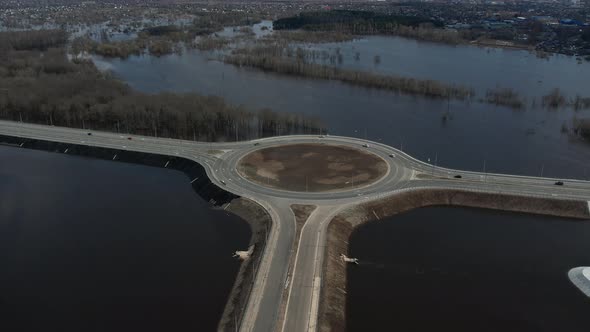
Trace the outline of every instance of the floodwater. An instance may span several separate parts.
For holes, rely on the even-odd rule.
[[[520,214],[491,212],[486,210],[439,207],[430,207],[415,210],[398,216],[363,225],[354,232],[350,240],[350,256],[359,259],[361,264],[348,266],[347,305],[347,330],[352,331],[381,331],[388,330],[411,331],[519,331],[587,331],[590,324],[590,300],[569,281],[567,273],[572,267],[590,265],[590,222]]]
[[[474,88],[480,95],[485,95],[485,90],[499,87],[516,89],[523,96],[536,97],[538,104],[543,96],[547,94],[553,89],[559,88],[571,97],[578,95],[590,97],[590,88],[585,83],[585,78],[590,76],[590,62],[580,62],[574,57],[556,54],[547,58],[539,58],[535,53],[523,50],[457,45],[457,46],[424,42],[398,37],[371,36],[345,43],[331,43],[316,45],[311,45],[311,49],[328,51],[334,53],[338,49],[342,56],[342,63],[338,65],[344,68],[425,79],[430,79]],[[380,57],[380,62],[375,64],[375,56]],[[357,52],[360,59],[354,59]],[[330,65],[329,59],[323,64]]]
[[[187,92],[222,96],[231,102],[253,108],[269,107],[274,110],[320,116],[332,135],[355,136],[385,143],[401,149],[424,161],[431,160],[442,166],[479,171],[495,172],[568,178],[590,179],[590,144],[562,132],[562,125],[571,128],[573,118],[590,117],[590,111],[576,111],[569,109],[555,111],[542,108],[539,97],[557,86],[570,97],[577,95],[590,96],[590,85],[584,83],[590,73],[590,63],[578,64],[575,58],[559,56],[544,60],[524,51],[459,46],[455,47],[389,37],[372,37],[361,40],[338,44],[344,57],[342,66],[366,68],[374,66],[371,54],[381,54],[381,64],[373,70],[402,75],[445,80],[449,82],[467,84],[481,91],[493,86],[514,87],[521,94],[535,98],[537,107],[519,111],[473,101],[469,102],[438,100],[400,95],[385,91],[377,91],[334,82],[294,78],[248,69],[242,69],[212,60],[214,54],[194,50],[158,58],[145,55],[132,57],[126,60],[93,57],[101,69],[110,70],[119,78],[138,90],[153,93],[164,91]],[[356,51],[362,53],[358,64],[353,58]],[[450,118],[445,121],[443,115],[450,111]],[[320,47],[335,48],[334,43]]]
[[[208,331],[215,330],[240,265],[232,256],[233,251],[247,248],[251,234],[249,226],[242,219],[212,208],[194,192],[184,174],[170,170],[0,146],[0,331]]]

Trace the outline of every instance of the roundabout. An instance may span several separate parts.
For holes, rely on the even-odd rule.
[[[363,140],[340,137],[294,136],[285,136],[269,139],[261,139],[249,144],[242,143],[238,149],[227,150],[216,162],[212,169],[214,176],[221,184],[238,192],[251,195],[264,196],[270,199],[289,199],[293,202],[306,202],[318,200],[331,200],[335,202],[344,199],[357,199],[361,196],[366,196],[398,188],[410,179],[412,172],[411,162],[393,148],[376,143],[369,145]]]
[[[249,153],[241,158],[237,166],[238,172],[243,178],[263,186],[290,191],[301,192],[332,192],[350,190],[371,185],[384,177],[389,171],[389,164],[380,157],[368,151],[342,145],[311,143],[300,143],[262,148]]]

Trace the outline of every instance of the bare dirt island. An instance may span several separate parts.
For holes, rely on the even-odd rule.
[[[243,157],[238,166],[239,173],[247,179],[265,186],[291,191],[312,192],[327,192],[351,189],[365,186],[382,178],[388,172],[388,165],[383,159],[376,155],[362,150],[339,145],[319,144],[293,144],[266,148],[255,151]]]

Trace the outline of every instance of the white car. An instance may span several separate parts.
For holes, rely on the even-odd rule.
[[[366,143],[362,145],[363,147],[368,148],[369,146],[369,144],[366,144]]]

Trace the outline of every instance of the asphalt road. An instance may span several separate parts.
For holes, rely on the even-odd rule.
[[[128,150],[182,157],[196,161],[204,166],[211,181],[231,192],[254,200],[266,208],[273,218],[273,225],[241,327],[241,331],[315,331],[321,281],[321,270],[327,224],[338,211],[348,206],[418,188],[440,188],[465,190],[590,201],[590,182],[577,180],[563,180],[564,186],[555,186],[556,179],[471,172],[448,169],[427,164],[389,146],[356,138],[329,136],[284,136],[245,142],[209,143],[111,133],[0,121],[0,134],[66,143],[110,148],[116,150]],[[389,171],[378,181],[364,187],[354,187],[340,192],[320,193],[294,192],[265,187],[241,177],[237,171],[239,160],[250,152],[271,146],[311,142],[342,145],[368,150],[384,159],[389,164]],[[319,205],[304,226],[298,248],[291,248],[295,234],[295,221],[289,206],[294,203]],[[282,300],[288,301],[285,317],[276,317]],[[291,254],[296,254],[294,270],[288,275],[288,263]],[[288,294],[286,299],[281,298],[285,288]]]

